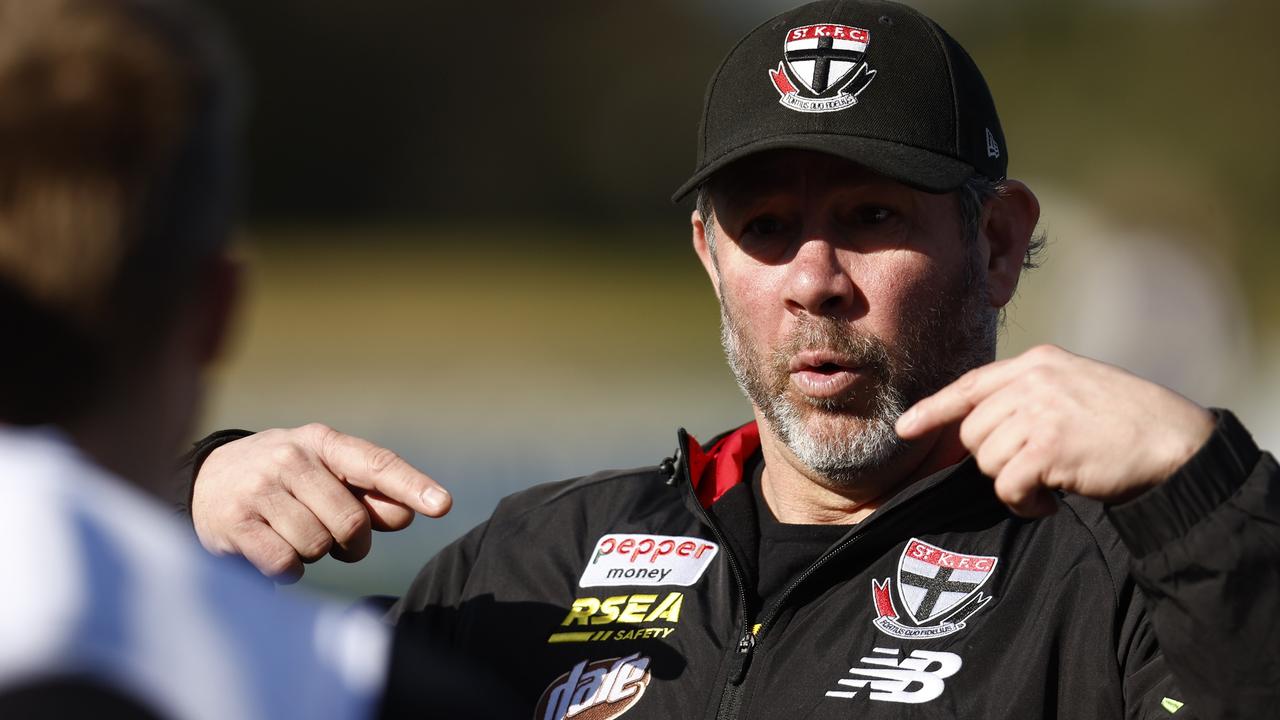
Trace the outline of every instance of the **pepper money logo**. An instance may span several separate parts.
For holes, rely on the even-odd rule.
[[[809,113],[822,113],[843,110],[857,104],[859,95],[870,83],[877,72],[862,60],[870,41],[870,33],[864,29],[845,25],[825,23],[793,28],[787,32],[784,43],[784,59],[775,70],[769,69],[770,78],[781,96],[779,102],[788,109]]]
[[[718,552],[718,546],[700,538],[636,534],[606,534],[599,539],[579,582],[579,587],[634,585],[671,585],[690,586],[697,582]]]
[[[907,639],[921,639],[945,636],[963,629],[967,619],[986,605],[992,598],[978,591],[995,570],[999,556],[966,555],[946,550],[912,537],[899,557],[897,572],[899,594],[911,625],[902,623],[893,598],[891,577],[872,582],[872,593],[877,616],[872,623],[882,632],[893,637]]]
[[[638,703],[651,679],[650,658],[634,653],[625,657],[580,661],[570,670],[554,680],[540,698],[535,711],[534,720],[610,720],[619,717]]]

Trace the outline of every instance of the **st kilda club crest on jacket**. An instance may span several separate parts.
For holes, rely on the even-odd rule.
[[[872,582],[872,592],[876,616],[873,623],[879,630],[893,637],[907,639],[922,639],[946,636],[964,629],[966,620],[985,606],[992,598],[979,590],[994,572],[999,557],[960,554],[911,538],[898,558],[896,594],[892,577]]]
[[[870,33],[865,29],[839,24],[814,24],[791,29],[786,34],[784,44],[784,59],[775,70],[769,70],[770,78],[781,96],[779,103],[793,110],[812,113],[834,112],[848,108],[858,103],[857,97],[869,84],[877,73],[862,60],[870,41]]]

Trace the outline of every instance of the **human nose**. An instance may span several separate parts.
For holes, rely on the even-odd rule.
[[[788,265],[786,292],[784,301],[789,311],[796,314],[804,312],[816,317],[837,316],[848,313],[857,298],[857,290],[847,270],[841,263],[837,248],[824,238],[809,238],[803,242]]]

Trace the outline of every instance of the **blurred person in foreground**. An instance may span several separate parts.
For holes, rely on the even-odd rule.
[[[1274,717],[1280,705],[1280,471],[1229,411],[1208,409],[1118,368],[1047,346],[995,363],[999,317],[1037,251],[1038,202],[1028,186],[1007,176],[1008,149],[987,85],[969,55],[935,23],[905,6],[869,0],[823,1],[789,11],[757,27],[730,52],[708,86],[695,171],[676,198],[696,195],[691,241],[721,304],[723,342],[729,364],[754,409],[755,420],[701,445],[681,431],[675,455],[652,467],[602,473],[519,492],[500,503],[492,518],[435,556],[391,612],[395,619],[509,671],[535,718],[1061,718]],[[370,519],[332,535],[335,517],[359,517],[360,499],[343,489],[342,466],[400,467],[389,450],[353,455],[353,440],[321,425],[202,442],[206,459],[194,482],[193,523],[208,549],[245,554],[266,573],[291,573],[329,549],[367,548]],[[398,472],[400,501],[448,503],[428,478]]]
[[[360,718],[414,711],[412,717],[494,717],[482,695],[454,704],[470,686],[451,669],[430,664],[371,613],[275,595],[272,585],[244,564],[211,558],[155,495],[172,472],[172,458],[186,438],[202,391],[201,373],[223,348],[237,287],[237,267],[228,257],[240,91],[228,48],[193,6],[160,0],[0,0],[0,356],[0,546],[6,548],[0,604],[0,717]],[[399,672],[409,673],[393,698],[381,696]],[[420,687],[435,691],[429,703],[415,705]]]

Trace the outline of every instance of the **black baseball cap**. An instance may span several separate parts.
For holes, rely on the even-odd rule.
[[[959,187],[974,174],[998,181],[1006,177],[1008,151],[991,94],[981,73],[966,51],[936,23],[908,6],[879,0],[819,0],[783,13],[752,30],[728,53],[708,85],[699,133],[696,171],[672,196],[677,203],[717,171],[736,160],[769,149],[799,149],[823,152],[856,162],[886,176],[927,192],[947,192]]]

